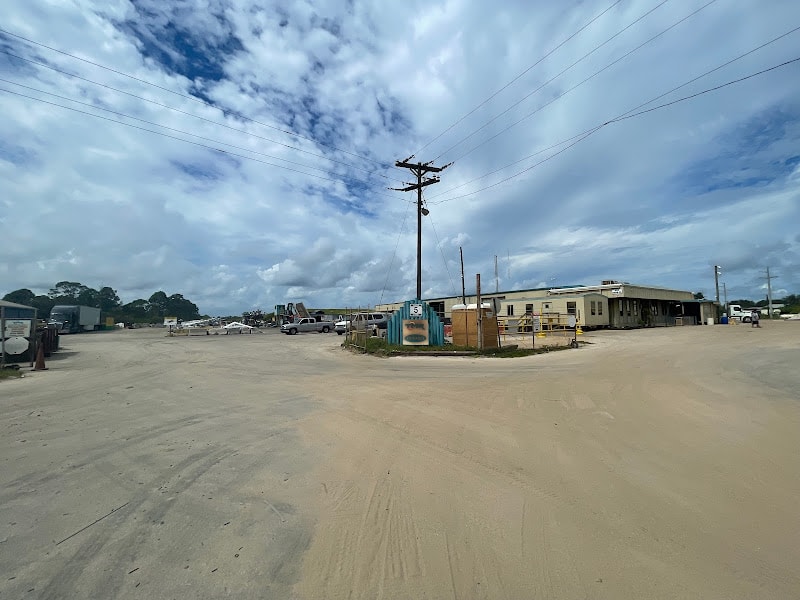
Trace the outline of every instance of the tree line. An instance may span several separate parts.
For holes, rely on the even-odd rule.
[[[781,304],[785,305],[780,309],[782,313],[796,313],[800,312],[800,295],[794,294],[789,295],[781,298],[773,298],[773,304]],[[729,304],[740,304],[744,310],[745,309],[756,307],[766,307],[768,304],[768,299],[764,299],[756,302],[748,299],[731,300]]]
[[[782,304],[781,313],[800,313],[800,295],[794,294],[790,294],[781,298],[773,298],[773,304]],[[748,309],[756,307],[762,308],[768,305],[769,300],[765,297],[763,300],[755,301],[748,299],[742,299],[730,300],[728,304],[734,304],[739,305],[744,309]],[[704,295],[701,291],[694,293],[695,299],[705,299]]]
[[[5,294],[3,300],[37,308],[39,318],[46,318],[54,305],[80,305],[100,308],[104,317],[114,317],[116,322],[133,323],[162,323],[165,316],[176,317],[184,321],[201,318],[197,306],[181,294],[168,295],[163,291],[158,291],[151,295],[149,299],[137,299],[124,305],[115,290],[105,285],[99,289],[94,289],[77,282],[62,281],[58,283],[45,294],[36,294],[27,288],[19,289]]]

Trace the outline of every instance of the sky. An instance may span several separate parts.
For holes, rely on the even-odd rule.
[[[405,159],[445,169],[422,191],[428,215],[422,217],[422,296],[428,298],[461,294],[461,251],[467,294],[474,293],[477,273],[484,292],[600,283],[608,279],[714,294],[715,264],[729,299],[765,299],[768,266],[775,297],[800,291],[800,61],[782,64],[800,58],[800,4],[795,0],[593,0],[478,2],[451,0],[441,2],[210,0],[33,0],[4,3],[0,40],[0,295],[23,287],[42,294],[61,280],[115,288],[125,303],[160,290],[192,299],[204,314],[234,314],[295,301],[312,308],[372,306],[416,297],[417,193],[391,190],[417,182],[413,173],[394,164]]]

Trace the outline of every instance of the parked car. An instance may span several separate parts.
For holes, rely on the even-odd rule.
[[[350,322],[347,318],[340,321],[337,321],[334,325],[334,331],[339,335],[341,335],[348,331],[350,326]]]
[[[302,318],[295,322],[286,323],[281,326],[280,331],[288,335],[294,335],[300,332],[315,332],[328,333],[331,329],[331,323],[327,321],[318,321],[314,318]]]

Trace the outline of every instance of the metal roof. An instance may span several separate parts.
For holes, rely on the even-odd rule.
[[[26,309],[35,310],[35,307],[24,305],[3,300],[0,300],[0,306],[10,308],[19,308]]]

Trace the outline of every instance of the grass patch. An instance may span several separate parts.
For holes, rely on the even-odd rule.
[[[415,354],[421,355],[438,353],[447,354],[470,353],[468,355],[501,358],[514,358],[571,349],[570,346],[545,346],[533,348],[521,348],[514,346],[478,350],[477,348],[449,344],[442,346],[406,346],[388,344],[385,338],[370,337],[366,339],[366,348],[362,345],[358,345],[348,338],[341,346],[356,352],[363,352],[377,356],[391,356]],[[579,341],[579,347],[588,343]]]
[[[24,374],[21,370],[5,368],[0,369],[0,381],[7,379],[11,379],[20,377]]]

